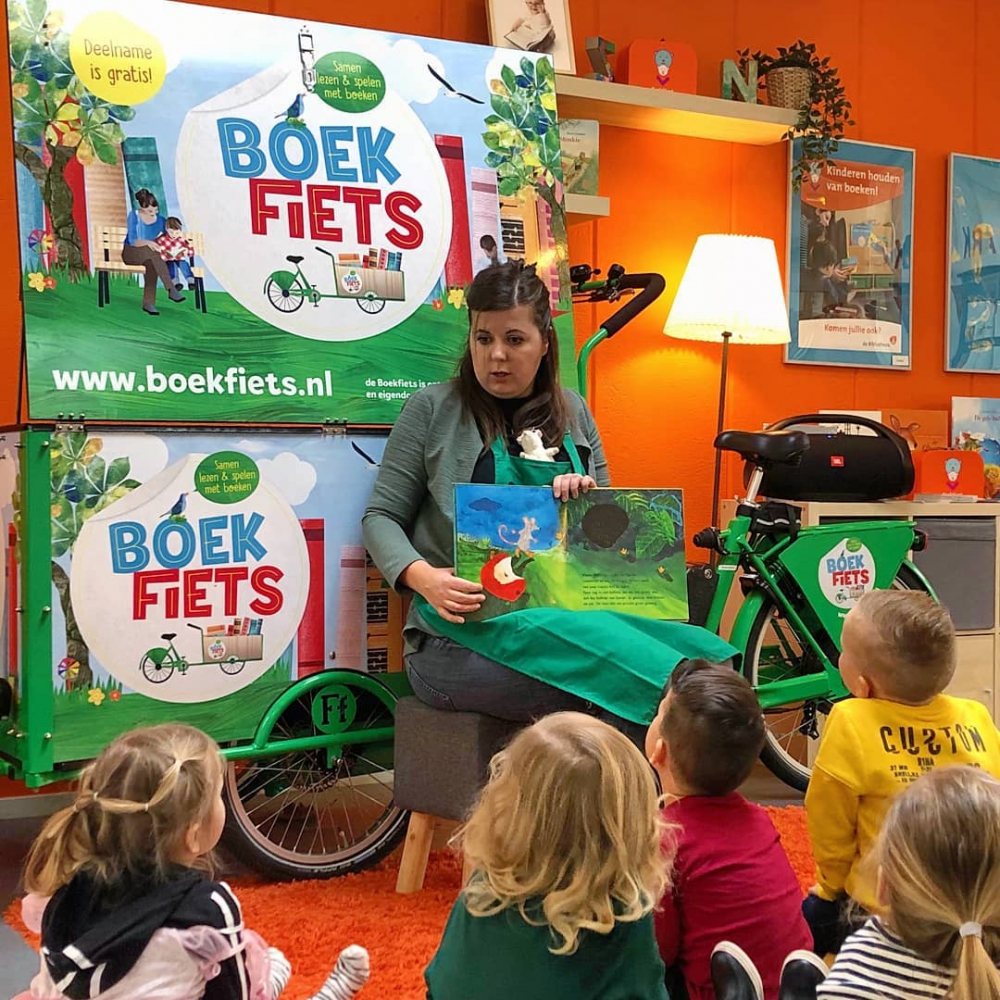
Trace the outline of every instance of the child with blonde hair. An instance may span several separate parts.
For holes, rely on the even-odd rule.
[[[584,714],[565,712],[549,715],[515,736],[508,748],[492,759],[490,779],[468,821],[457,837],[474,872],[452,910],[439,947],[425,973],[428,1000],[508,1000],[517,996],[550,1000],[667,1000],[663,970],[654,935],[652,911],[667,884],[667,862],[660,851],[661,830],[653,772],[633,743],[611,726]]]
[[[226,819],[221,793],[225,765],[215,743],[199,730],[177,723],[133,730],[113,741],[83,773],[74,803],[50,818],[30,851],[25,872],[26,898],[21,908],[27,925],[42,936],[41,967],[29,990],[14,1000],[134,1000],[274,1000],[286,986],[292,970],[284,956],[243,926],[239,902],[225,883],[213,881],[207,873]],[[344,951],[317,999],[348,1000],[368,979],[368,954],[353,945]]]
[[[813,933],[815,950],[820,956],[837,951],[849,931],[852,899],[863,910],[874,911],[877,901],[875,882],[862,863],[878,834],[890,803],[902,790],[926,772],[954,764],[971,764],[1000,776],[1000,737],[986,707],[975,701],[943,695],[955,669],[955,634],[949,613],[924,592],[879,589],[865,594],[844,620],[839,668],[844,683],[854,697],[833,707],[826,722],[805,801],[810,835],[817,868],[817,883],[802,906]]]
[[[901,793],[892,804],[872,854],[871,863],[878,868],[878,913],[845,942],[827,979],[817,987],[820,1000],[853,1000],[858,997],[906,1000],[917,995],[924,1000],[1000,1000],[1000,827],[1000,782],[976,767],[956,766],[929,772]]]

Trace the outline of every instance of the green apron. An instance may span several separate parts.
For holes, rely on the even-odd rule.
[[[533,678],[573,694],[631,722],[648,725],[655,716],[664,686],[674,667],[684,659],[702,658],[721,663],[738,652],[721,638],[698,626],[607,611],[583,611],[555,608],[528,608],[483,621],[466,621],[462,626],[446,621],[418,594],[414,599],[422,616],[441,634],[472,651]],[[545,462],[512,456],[501,440],[493,441],[496,485],[549,486],[557,475],[569,473],[587,474],[574,443],[568,433],[562,443],[570,461]]]

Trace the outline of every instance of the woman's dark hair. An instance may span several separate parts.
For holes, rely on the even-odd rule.
[[[535,428],[541,432],[546,446],[560,446],[567,431],[567,407],[558,377],[559,366],[558,345],[552,321],[549,289],[537,275],[535,267],[517,260],[487,268],[476,275],[466,294],[469,317],[469,335],[458,369],[457,382],[463,407],[474,416],[485,444],[488,448],[496,438],[505,439],[508,432],[502,410],[494,396],[481,386],[475,374],[471,352],[471,335],[479,313],[507,311],[522,306],[530,306],[531,318],[548,347],[536,374],[533,392],[513,414],[511,430],[515,436],[526,429]]]
[[[137,207],[142,208],[159,207],[158,200],[150,190],[144,188],[137,191],[134,196]]]

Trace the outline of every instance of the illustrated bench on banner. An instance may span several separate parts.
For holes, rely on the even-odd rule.
[[[125,264],[120,255],[127,236],[127,228],[95,224],[93,228],[93,268],[98,276],[98,304],[100,308],[110,302],[110,289],[109,274],[145,274],[145,266]],[[195,288],[195,304],[203,313],[207,313],[204,284],[205,269],[192,264]],[[195,257],[204,257],[204,238],[201,233],[185,232],[182,236],[191,243]]]

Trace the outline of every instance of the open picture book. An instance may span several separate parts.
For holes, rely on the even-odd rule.
[[[682,494],[680,490],[596,488],[567,503],[554,498],[549,487],[500,486],[485,484],[463,484],[455,486],[455,574],[483,584],[486,599],[480,611],[468,618],[479,621],[526,608],[557,607],[579,610],[609,610],[658,619],[686,620],[688,616]]]

